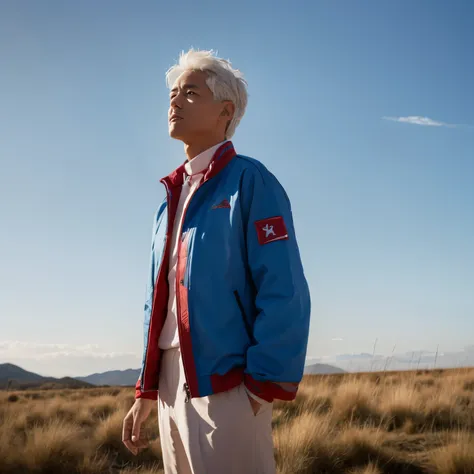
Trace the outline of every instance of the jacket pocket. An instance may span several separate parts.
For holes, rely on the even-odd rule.
[[[233,293],[241,314],[249,340],[254,344],[254,340],[252,332],[250,325],[247,320],[244,308],[239,294],[237,290],[236,289]]]

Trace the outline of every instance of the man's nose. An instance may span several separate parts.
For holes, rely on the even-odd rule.
[[[177,108],[181,108],[181,101],[180,94],[176,94],[170,101],[170,107],[173,109]]]

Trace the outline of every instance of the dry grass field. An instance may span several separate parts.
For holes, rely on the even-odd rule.
[[[457,474],[474,473],[474,369],[457,369],[451,370],[310,376],[306,377],[294,403],[275,402],[273,423],[276,458],[279,474],[419,474]],[[163,473],[155,410],[145,425],[146,435],[153,440],[149,448],[136,457],[127,452],[121,441],[121,426],[123,418],[133,402],[133,388],[103,388],[94,389],[0,392],[0,473],[96,474],[103,473]]]

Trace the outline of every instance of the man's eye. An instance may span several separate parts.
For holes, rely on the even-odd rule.
[[[188,91],[187,93],[188,95],[191,94],[195,95],[195,92],[193,91]]]

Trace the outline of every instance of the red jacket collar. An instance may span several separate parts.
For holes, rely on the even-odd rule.
[[[236,154],[233,144],[230,140],[222,144],[215,152],[204,177],[204,182],[213,177],[221,171],[232,159]],[[169,175],[159,180],[163,183],[165,183],[170,187],[179,187],[183,185],[183,176],[185,173],[185,162]]]

